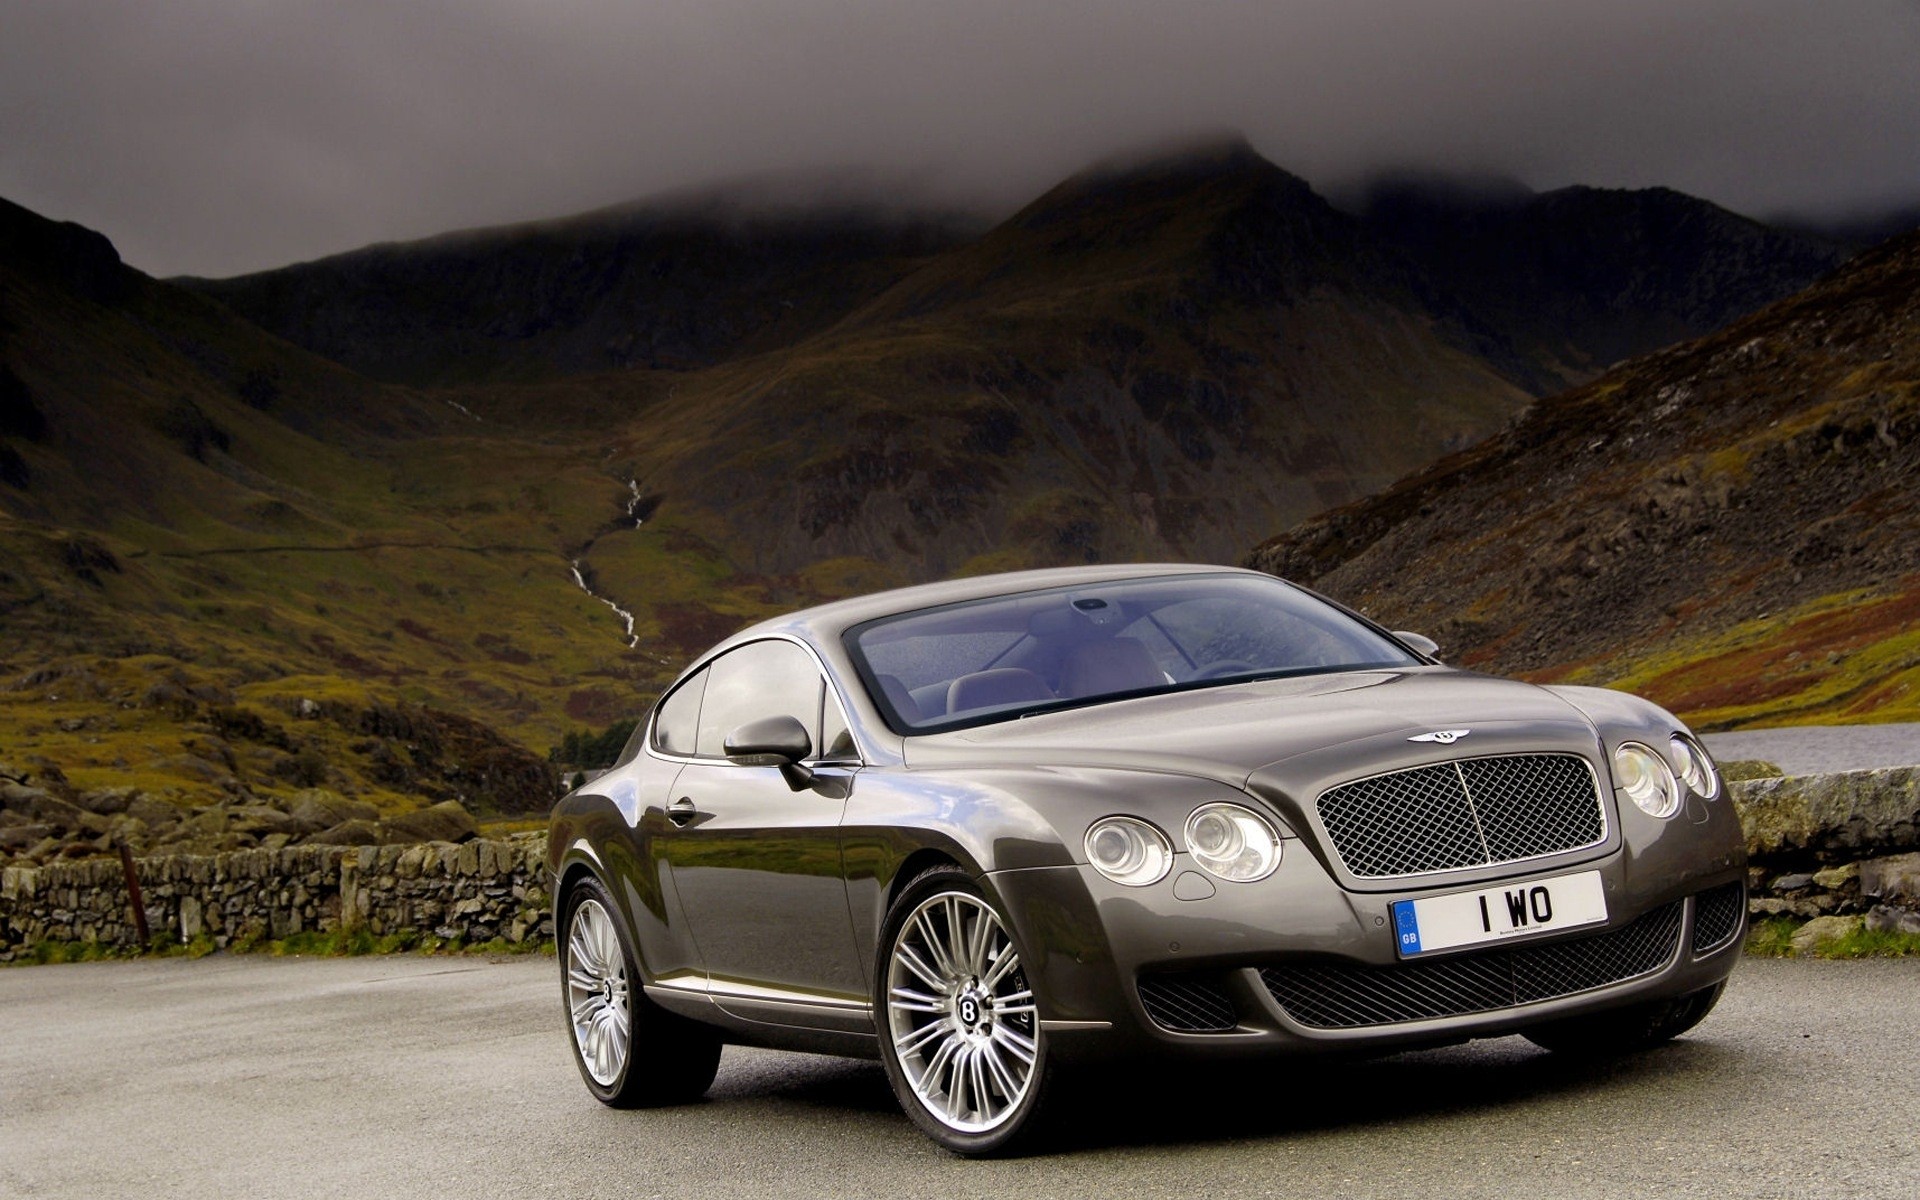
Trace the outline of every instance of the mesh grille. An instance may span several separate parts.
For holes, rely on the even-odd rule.
[[[1289,1016],[1303,1025],[1319,1028],[1352,1028],[1469,1014],[1568,995],[1623,981],[1652,972],[1670,960],[1679,939],[1682,905],[1675,901],[1620,928],[1562,942],[1464,954],[1430,962],[1416,961],[1381,967],[1315,963],[1265,968],[1259,972],[1264,985]]]
[[[1233,1004],[1215,982],[1189,977],[1160,975],[1142,977],[1138,982],[1138,989],[1144,1006],[1155,1024],[1174,1032],[1214,1032],[1232,1029],[1238,1024]]]
[[[1605,833],[1593,777],[1582,759],[1565,755],[1527,755],[1463,760],[1458,765],[1487,842],[1492,862],[1500,863],[1600,842]]]
[[[1697,894],[1695,898],[1695,919],[1692,941],[1693,953],[1701,954],[1723,946],[1738,933],[1745,912],[1746,902],[1744,881],[1736,881]]]
[[[1605,837],[1604,819],[1594,780],[1584,760],[1574,754],[1534,754],[1477,758],[1404,770],[1332,788],[1320,795],[1316,808],[1343,863],[1355,877],[1394,877],[1514,862],[1597,844]]]

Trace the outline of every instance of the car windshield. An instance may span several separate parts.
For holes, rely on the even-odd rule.
[[[868,689],[895,732],[914,733],[967,726],[1101,700],[1276,676],[1416,665],[1421,662],[1398,643],[1331,605],[1278,580],[1236,574],[1163,576],[1015,594],[932,608],[870,621],[847,632],[847,646]]]

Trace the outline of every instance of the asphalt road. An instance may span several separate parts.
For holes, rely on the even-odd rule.
[[[668,1112],[612,1112],[589,1100],[564,1047],[552,959],[218,957],[0,969],[0,1197],[463,1197],[1046,1196],[1641,1197],[1920,1196],[1920,1148],[1911,1104],[1920,1087],[1911,997],[1920,989],[1920,961],[1747,961],[1716,1014],[1684,1041],[1607,1066],[1565,1063],[1514,1037],[1347,1066],[1275,1065],[1114,1085],[1082,1099],[1062,1145],[1049,1154],[1010,1162],[964,1162],[934,1149],[899,1115],[877,1064],[729,1048],[709,1101]]]
[[[1866,725],[1782,727],[1706,735],[1703,739],[1710,753],[1719,760],[1760,759],[1773,762],[1788,774],[1809,774],[1883,767],[1920,765],[1920,723]]]

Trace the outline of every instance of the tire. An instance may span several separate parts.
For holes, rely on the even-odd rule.
[[[1024,958],[998,905],[969,874],[955,867],[935,867],[915,877],[892,904],[883,927],[875,976],[875,1011],[882,1060],[899,1104],[922,1131],[948,1151],[971,1157],[1002,1155],[1032,1143],[1055,1075],[1035,997],[1023,966]]]
[[[1679,997],[1650,1001],[1586,1016],[1568,1018],[1523,1031],[1524,1036],[1544,1049],[1567,1056],[1595,1057],[1634,1052],[1664,1043],[1697,1026],[1713,1009],[1725,988],[1725,981]]]
[[[585,877],[567,892],[559,951],[563,1005],[573,1057],[590,1092],[602,1103],[615,1108],[650,1107],[692,1101],[706,1092],[715,1077],[722,1048],[715,1030],[661,1008],[645,995],[631,939],[605,886],[597,878]]]

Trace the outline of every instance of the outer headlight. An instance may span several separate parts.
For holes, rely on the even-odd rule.
[[[1613,756],[1616,785],[1639,807],[1649,815],[1660,818],[1672,817],[1681,805],[1678,784],[1664,758],[1647,746],[1629,741],[1618,747]]]
[[[1675,734],[1670,741],[1673,759],[1678,766],[1679,780],[1702,799],[1711,800],[1720,794],[1720,780],[1711,760],[1701,745],[1685,734]]]
[[[1196,808],[1185,824],[1185,840],[1190,854],[1202,868],[1221,879],[1237,882],[1257,881],[1270,875],[1280,862],[1282,852],[1280,839],[1270,823],[1256,812],[1237,804],[1215,803]]]
[[[1114,882],[1129,886],[1148,886],[1164,878],[1170,868],[1173,856],[1171,846],[1164,834],[1150,823],[1134,817],[1110,816],[1095,822],[1087,831],[1085,845],[1089,862],[1101,873]]]

